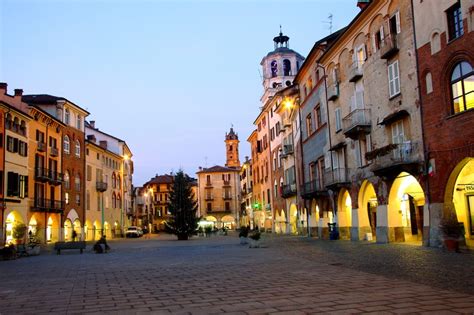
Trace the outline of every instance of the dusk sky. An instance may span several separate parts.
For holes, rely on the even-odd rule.
[[[333,31],[343,27],[359,12],[355,0],[267,1],[79,1],[37,1],[3,0],[0,5],[0,81],[8,83],[10,93],[16,88],[22,88],[25,94],[50,94],[65,97],[90,112],[89,120],[95,120],[99,129],[126,140],[134,155],[135,169],[134,184],[139,186],[156,174],[167,173],[182,168],[193,177],[199,167],[225,163],[224,138],[232,123],[240,139],[240,160],[251,153],[246,139],[253,129],[253,122],[258,115],[262,91],[260,61],[273,47],[272,38],[277,35],[281,23],[284,34],[290,36],[290,47],[305,57],[315,41],[329,34],[328,15],[333,14]]]

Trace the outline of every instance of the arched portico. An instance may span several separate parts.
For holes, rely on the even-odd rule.
[[[5,240],[6,243],[13,242],[14,240],[14,230],[16,226],[20,224],[24,224],[24,220],[21,215],[18,211],[13,210],[6,215],[5,224],[6,239]]]
[[[358,208],[352,208],[352,217],[351,240],[375,240],[377,231],[377,208],[378,204],[377,197],[373,184],[366,179],[362,184],[358,196]]]
[[[346,189],[342,189],[338,194],[337,203],[337,211],[336,215],[337,219],[337,224],[339,231],[341,239],[350,239],[351,235],[350,236],[351,231],[352,221],[352,200],[349,193]]]
[[[387,214],[388,236],[388,241],[403,242],[415,242],[421,245],[423,232],[423,217],[425,201],[425,194],[420,184],[414,176],[406,172],[402,172],[397,176],[393,182],[390,190]]]
[[[468,157],[459,163],[454,169],[450,176],[446,187],[444,213],[445,216],[450,215],[454,212],[458,221],[464,225],[465,235],[467,245],[471,247],[474,246],[474,157]]]

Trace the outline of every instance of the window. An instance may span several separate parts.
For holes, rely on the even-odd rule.
[[[77,115],[76,121],[76,125],[77,129],[81,130],[82,128],[82,119],[81,115]]]
[[[230,211],[230,202],[225,202],[225,211]]]
[[[75,147],[75,153],[76,157],[80,157],[81,155],[81,146],[79,140],[76,140]]]
[[[306,120],[307,136],[308,138],[313,132],[313,125],[312,120],[311,113],[307,115]]]
[[[80,191],[81,189],[81,183],[80,174],[76,174],[75,179],[75,189],[76,191]]]
[[[67,170],[64,174],[64,185],[65,189],[70,189],[70,176],[68,171]]]
[[[284,76],[290,76],[291,74],[291,64],[289,60],[288,59],[284,59],[283,62],[283,66]]]
[[[336,132],[340,131],[342,128],[341,114],[341,110],[340,108],[336,108],[335,111],[335,118]]]
[[[397,121],[391,125],[392,141],[393,144],[402,144],[405,140],[404,130],[403,125],[403,121]]]
[[[19,174],[12,172],[8,172],[7,177],[7,196],[14,196],[18,197],[19,195]]]
[[[389,97],[391,98],[399,94],[400,92],[400,83],[399,70],[399,66],[398,61],[396,61],[388,65],[388,69],[389,87]]]
[[[112,208],[116,208],[117,204],[116,203],[116,196],[114,192],[112,195]]]
[[[92,179],[92,167],[89,165],[87,165],[86,172],[87,181],[91,181]]]
[[[463,27],[462,13],[461,10],[460,3],[459,1],[451,7],[446,11],[448,24],[448,29],[449,41],[451,41],[463,35],[464,30]]]
[[[399,11],[397,11],[389,20],[389,30],[391,35],[395,35],[400,33],[401,31],[400,24],[400,20]]]
[[[429,94],[433,92],[432,80],[432,76],[430,72],[428,72],[425,76],[426,92],[426,94]]]
[[[67,125],[71,124],[70,123],[70,113],[69,109],[67,109],[65,110],[64,123]]]
[[[24,142],[20,140],[18,142],[19,146],[18,151],[19,155],[25,157],[27,156],[27,143]]]
[[[315,107],[314,111],[315,115],[315,120],[316,124],[315,129],[317,129],[321,127],[323,123],[323,121],[321,111],[320,105],[319,104]]]
[[[365,45],[362,45],[357,48],[355,58],[354,56],[354,60],[355,64],[354,67],[361,68],[364,63],[366,59],[366,52]]]
[[[451,76],[452,101],[453,105],[453,109],[454,113],[458,113],[474,108],[474,71],[471,65],[467,62],[464,61],[459,63],[455,66]]]
[[[66,154],[69,154],[70,152],[70,141],[68,136],[66,136],[68,135],[64,136],[63,145],[64,148],[63,149]]]
[[[272,78],[277,76],[278,74],[278,69],[277,62],[276,60],[272,60],[270,65],[271,71],[271,76]]]
[[[112,188],[114,188],[115,190],[116,186],[116,176],[114,172],[112,175]]]
[[[90,193],[88,190],[86,193],[86,210],[90,210]]]
[[[38,130],[36,130],[36,141],[38,142],[45,143],[45,134],[42,132]]]
[[[78,205],[79,207],[80,203],[80,195],[78,194],[76,194],[76,205]]]
[[[65,195],[65,204],[68,205],[69,203],[69,193],[66,192]]]
[[[208,202],[207,205],[207,211],[210,212],[212,211],[212,203]]]

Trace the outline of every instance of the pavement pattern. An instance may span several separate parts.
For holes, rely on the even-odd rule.
[[[187,241],[178,241],[166,235],[159,235],[151,238],[111,241],[112,252],[100,255],[92,253],[90,248],[81,256],[78,251],[64,251],[59,257],[52,252],[43,252],[40,256],[23,258],[13,261],[0,261],[0,314],[31,314],[54,313],[60,314],[107,313],[139,314],[144,313],[167,314],[310,314],[314,313],[343,314],[416,314],[474,314],[474,256],[473,252],[451,253],[438,249],[392,244],[385,245],[344,241],[324,241],[295,237],[264,236],[262,242],[263,248],[251,248],[241,245],[236,235],[197,238]]]

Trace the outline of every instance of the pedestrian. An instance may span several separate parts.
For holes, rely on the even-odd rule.
[[[72,232],[72,240],[73,242],[76,241],[77,237],[77,233],[74,229]]]

